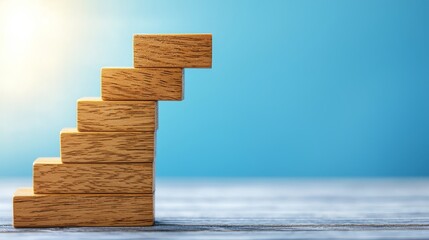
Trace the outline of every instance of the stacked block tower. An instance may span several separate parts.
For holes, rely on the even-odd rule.
[[[23,188],[16,191],[13,201],[14,227],[53,227],[76,226],[148,226],[154,224],[155,162],[155,135],[157,128],[158,100],[183,100],[183,86],[184,68],[210,68],[212,64],[212,34],[143,34],[134,36],[134,68],[103,68],[101,72],[101,98],[80,98],[77,103],[77,129],[63,129],[60,134],[61,148],[61,158],[40,158],[35,161],[33,167],[33,188]]]

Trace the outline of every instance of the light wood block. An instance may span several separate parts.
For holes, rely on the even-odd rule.
[[[14,227],[63,227],[104,226],[108,227],[115,226],[148,226],[153,225],[154,219],[154,194],[124,194],[120,195],[116,194],[34,194],[31,188],[21,188],[15,192],[13,200],[13,223]]]
[[[77,129],[71,128],[69,129],[63,129],[60,134],[61,150],[61,159],[63,163],[126,163],[149,162],[153,162],[155,155],[155,132],[151,131],[145,132],[78,132]]]
[[[101,72],[101,91],[102,99],[106,101],[125,100],[183,100],[183,68],[103,68]]]
[[[212,34],[139,34],[134,36],[134,67],[138,68],[151,67],[169,67],[192,68],[211,68],[212,64]]]
[[[78,100],[77,107],[77,125],[78,131],[85,132],[125,132],[130,131],[134,132],[145,131],[155,131],[157,127],[157,101],[102,101],[101,98],[83,98]]]
[[[34,192],[39,194],[74,193],[152,193],[154,190],[154,178],[153,163],[137,163],[115,164],[82,164],[62,163],[60,158],[39,158],[34,162],[33,169],[33,184]]]

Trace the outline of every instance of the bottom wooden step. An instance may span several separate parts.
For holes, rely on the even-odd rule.
[[[15,192],[13,200],[13,221],[14,227],[61,227],[108,226],[149,226],[154,224],[154,194],[34,194],[32,188],[21,188]]]

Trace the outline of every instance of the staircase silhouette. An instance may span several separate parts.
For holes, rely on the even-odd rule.
[[[15,227],[54,227],[77,226],[149,226],[154,224],[155,164],[155,144],[157,127],[158,101],[167,100],[183,101],[183,88],[184,68],[212,68],[212,34],[134,34],[134,68],[103,68],[101,72],[101,98],[82,98],[77,101],[77,128],[63,129],[60,134],[60,158],[38,158],[33,164],[33,187],[17,189],[13,199],[13,223]]]

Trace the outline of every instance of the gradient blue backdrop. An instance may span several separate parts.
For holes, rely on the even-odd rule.
[[[69,50],[62,60],[64,67],[55,74],[47,73],[33,81],[41,81],[33,95],[19,96],[22,102],[18,105],[10,98],[1,97],[0,176],[31,176],[32,163],[37,156],[59,156],[59,132],[61,128],[75,126],[75,99],[86,96],[100,96],[100,68],[104,66],[132,66],[132,34],[137,33],[213,33],[213,69],[186,69],[185,98],[184,102],[162,102],[159,106],[159,130],[157,136],[157,176],[356,176],[429,176],[429,1],[194,1],[93,1],[45,2],[58,7],[70,24],[64,26],[76,40],[66,46]],[[21,79],[1,79],[0,81],[21,81]]]

